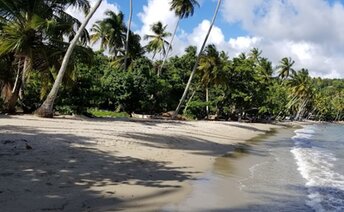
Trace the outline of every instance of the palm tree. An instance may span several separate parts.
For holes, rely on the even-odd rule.
[[[132,0],[130,0],[130,11],[127,30],[126,36],[125,49],[124,67],[124,69],[127,69],[127,63],[129,51],[129,43],[130,31],[132,19],[133,8],[132,5]]]
[[[166,32],[167,25],[164,26],[160,21],[156,23],[155,23],[151,26],[151,30],[152,30],[154,34],[152,35],[145,35],[144,38],[146,40],[150,40],[148,44],[146,46],[147,51],[153,53],[152,59],[154,60],[156,53],[161,53],[162,55],[166,55],[166,50],[165,46],[167,46],[170,44],[166,41],[166,37],[172,36],[170,32]]]
[[[253,48],[250,52],[249,54],[249,58],[253,60],[255,63],[259,63],[259,59],[261,58],[262,51],[257,48]]]
[[[291,107],[296,106],[298,109],[295,118],[296,120],[300,120],[305,112],[305,109],[307,105],[311,100],[313,97],[313,88],[311,78],[307,69],[301,69],[301,70],[297,72],[293,72],[292,76],[291,74],[291,80],[287,82],[290,87],[292,99],[289,105],[289,107]]]
[[[198,69],[200,72],[201,80],[201,84],[205,87],[206,95],[206,103],[208,103],[209,103],[209,86],[218,82],[221,80],[219,77],[220,76],[219,71],[221,68],[221,59],[219,53],[216,48],[215,45],[211,44],[206,47],[204,53],[200,59]],[[209,108],[208,104],[207,105],[206,107],[207,119],[209,115]]]
[[[133,60],[140,57],[144,54],[144,51],[140,43],[141,39],[141,38],[138,34],[134,34],[134,33],[130,31],[129,37],[129,41],[130,45],[128,47],[128,52],[126,56],[124,50],[123,52],[123,56],[118,56],[115,60],[111,61],[110,65],[118,69],[124,68],[123,67],[125,63],[125,59],[127,60],[126,63],[126,68],[129,68],[131,65]]]
[[[286,58],[282,58],[280,62],[280,65],[277,66],[278,71],[279,69],[279,74],[278,76],[283,80],[288,78],[291,74],[295,73],[295,70],[291,67],[294,65],[295,61],[294,61],[290,58],[284,57]]]
[[[186,18],[190,17],[188,16],[193,16],[195,6],[199,6],[199,3],[195,0],[173,0],[169,3],[171,4],[170,10],[175,12],[175,14],[178,18],[178,20],[173,33],[172,36],[171,40],[167,49],[167,51],[159,70],[160,74],[163,68],[168,56],[170,50],[179,25],[181,19]]]
[[[24,89],[24,85],[26,77],[34,61],[33,55],[40,54],[44,54],[44,51],[48,45],[55,45],[59,42],[63,41],[63,35],[71,38],[75,35],[74,30],[74,25],[79,25],[79,21],[66,13],[63,9],[68,6],[77,6],[85,11],[89,10],[89,3],[85,0],[64,0],[51,2],[43,1],[36,1],[18,0],[14,1],[10,0],[2,0],[0,3],[0,23],[1,27],[0,34],[1,38],[0,43],[0,55],[5,55],[9,53],[13,53],[18,67],[16,81],[10,97],[9,97],[5,103],[10,111],[13,111],[14,107],[19,95],[19,91]],[[87,40],[87,34],[84,30],[82,38],[83,41]]]
[[[36,111],[36,115],[43,117],[53,117],[53,107],[55,99],[56,99],[59,88],[60,87],[67,67],[74,48],[77,44],[79,39],[83,32],[87,24],[100,5],[102,1],[103,0],[98,0],[95,5],[91,10],[86,17],[85,21],[82,24],[78,30],[75,36],[71,42],[64,57],[59,71],[53,86],[45,101],[43,103]]]
[[[191,73],[188,81],[182,96],[176,109],[172,117],[172,119],[176,119],[175,118],[178,114],[183,103],[185,99],[193,78],[193,77],[198,66],[198,64],[202,55],[202,53],[207,41],[217,16],[222,0],[218,0],[214,15],[212,19],[212,21],[205,38],[202,45],[199,53],[197,57],[196,62]]]
[[[121,11],[117,14],[114,12],[109,10],[105,13],[108,17],[103,20],[110,28],[109,43],[110,51],[114,56],[115,60],[119,55],[120,51],[125,45],[125,41],[126,37],[125,33],[127,29],[124,23],[124,15]]]
[[[91,31],[92,32],[94,33],[90,36],[92,44],[97,43],[95,42],[100,41],[100,48],[104,50],[109,48],[110,36],[110,32],[111,30],[108,24],[107,24],[103,21],[98,21],[92,26]]]

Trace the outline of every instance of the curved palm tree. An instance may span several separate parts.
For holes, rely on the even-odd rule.
[[[199,3],[195,0],[172,0],[170,3],[170,10],[175,12],[175,14],[178,18],[178,20],[173,33],[172,36],[172,37],[169,43],[166,54],[160,67],[159,72],[162,70],[166,61],[170,50],[179,25],[181,19],[186,18],[190,17],[188,16],[193,16],[194,12],[195,6],[198,6],[199,8]]]
[[[178,114],[183,103],[185,99],[190,86],[194,75],[201,57],[202,53],[207,41],[217,16],[218,12],[219,9],[222,2],[222,0],[218,0],[216,8],[214,14],[213,18],[205,38],[202,45],[195,64],[191,73],[188,81],[182,96],[176,109],[172,117],[172,119],[175,119]]]
[[[291,107],[296,106],[298,109],[295,118],[296,120],[300,120],[302,117],[305,111],[305,109],[307,105],[310,101],[313,96],[313,89],[312,82],[311,78],[307,69],[301,69],[301,70],[297,72],[293,72],[292,76],[291,74],[291,80],[287,82],[290,87],[292,99],[289,105],[289,107]]]
[[[100,5],[102,1],[103,0],[98,0],[95,5],[91,10],[86,17],[85,21],[82,23],[75,36],[71,42],[63,59],[62,63],[55,81],[51,90],[46,99],[40,107],[36,110],[36,114],[39,116],[44,117],[53,117],[53,108],[54,102],[56,98],[64,76],[66,70],[71,56],[74,49],[77,44],[80,37],[83,33],[86,26],[89,21]]]
[[[279,77],[283,80],[288,78],[290,75],[295,73],[295,70],[291,67],[294,65],[295,61],[294,61],[290,58],[284,57],[286,58],[282,58],[280,62],[280,65],[277,66],[278,72],[279,72],[278,77]]]
[[[160,21],[156,23],[154,23],[151,27],[151,29],[154,34],[150,35],[149,34],[144,36],[145,41],[146,40],[150,40],[148,44],[146,46],[147,51],[153,53],[152,59],[154,60],[155,57],[157,53],[161,53],[162,55],[166,55],[166,50],[165,46],[168,46],[170,42],[166,41],[166,37],[172,36],[170,32],[166,32],[166,29],[167,25],[164,26]]]

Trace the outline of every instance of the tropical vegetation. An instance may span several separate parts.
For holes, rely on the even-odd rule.
[[[64,8],[71,6],[78,8],[90,16],[97,7],[91,8],[88,0],[61,0],[57,1],[41,0],[32,1],[22,0],[0,0],[0,113],[33,113],[48,101],[51,113],[43,111],[43,116],[50,116],[60,114],[82,114],[90,116],[126,117],[136,113],[153,115],[157,117],[162,117],[168,114],[177,118],[255,121],[292,120],[301,120],[306,119],[328,121],[337,121],[344,120],[344,79],[323,79],[311,76],[306,68],[297,69],[294,60],[289,57],[281,58],[280,64],[274,64],[264,56],[262,51],[256,48],[235,57],[219,50],[212,44],[207,44],[207,40],[221,3],[219,0],[210,29],[200,49],[189,45],[181,55],[167,57],[172,46],[175,33],[167,32],[165,23],[157,22],[151,26],[152,32],[143,37],[149,43],[145,46],[141,46],[141,37],[130,30],[130,20],[125,24],[125,14],[107,10],[105,18],[96,22],[89,31],[83,28],[87,22],[82,23],[65,12]],[[181,20],[193,14],[197,1],[184,0],[172,0],[171,8]],[[74,43],[74,49],[67,50]],[[64,59],[67,54],[70,59]]]

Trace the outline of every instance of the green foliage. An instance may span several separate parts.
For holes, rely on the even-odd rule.
[[[126,111],[129,115],[133,112],[144,112],[153,113],[154,109],[156,92],[157,79],[153,73],[151,73],[152,65],[150,61],[146,58],[142,58],[134,61],[133,65],[129,71],[117,70],[109,70],[109,73],[106,73],[105,78],[103,78],[103,85],[112,104],[122,107],[124,111]]]
[[[126,118],[130,117],[130,115],[124,112],[117,112],[105,110],[100,110],[96,108],[91,108],[86,111],[93,116],[98,117],[104,117],[121,118]]]
[[[69,106],[70,105],[65,105],[61,106],[57,105],[56,107],[55,105],[55,108],[61,116],[62,115],[72,115],[74,114],[76,110],[75,107]]]
[[[191,119],[196,119],[198,120],[203,119],[207,116],[206,111],[205,109],[208,104],[208,103],[203,101],[197,100],[199,101],[191,101],[188,106],[187,110],[184,112],[186,112],[185,116]]]

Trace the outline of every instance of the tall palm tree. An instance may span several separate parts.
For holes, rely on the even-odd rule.
[[[119,56],[122,50],[125,45],[126,39],[127,28],[124,23],[124,14],[121,12],[117,13],[108,9],[105,13],[106,16],[105,19],[97,21],[93,26],[91,30],[94,34],[91,34],[91,41],[94,45],[94,43],[100,41],[101,48],[106,49],[113,55],[115,59]]]
[[[295,70],[291,67],[294,65],[295,61],[294,61],[290,58],[284,57],[286,58],[282,58],[279,65],[277,67],[279,74],[278,76],[283,80],[287,79],[291,74],[295,73]]]
[[[132,4],[132,0],[130,0],[129,7],[130,5],[130,10],[128,24],[126,36],[125,48],[124,69],[127,69],[127,63],[129,51],[129,41],[130,33],[132,18],[133,8]]]
[[[195,6],[198,6],[199,8],[199,3],[195,0],[171,0],[170,5],[170,10],[175,12],[175,14],[178,18],[177,23],[176,25],[167,49],[167,51],[159,70],[160,74],[163,68],[166,61],[172,44],[175,36],[181,19],[186,18],[190,17],[188,16],[193,16],[194,12]]]
[[[176,109],[172,117],[172,119],[175,119],[178,114],[185,99],[190,86],[194,75],[201,57],[202,53],[207,41],[217,16],[218,12],[219,9],[222,2],[222,0],[218,0],[217,4],[212,21],[209,28],[207,33],[200,50],[196,60],[196,62],[191,73],[188,81],[182,96]]]
[[[214,44],[209,44],[205,49],[204,53],[200,59],[198,69],[200,72],[201,80],[201,84],[205,87],[206,95],[206,103],[208,103],[209,103],[209,86],[218,82],[220,81],[219,76],[221,76],[222,75],[218,73],[221,68],[221,59],[219,53],[216,48]],[[207,105],[206,107],[207,119],[209,115],[209,108],[208,104]]]
[[[146,40],[150,40],[148,44],[146,46],[147,51],[153,53],[152,59],[154,60],[155,57],[157,53],[160,53],[165,56],[166,54],[166,50],[165,46],[168,46],[170,42],[166,41],[167,36],[168,37],[172,35],[171,34],[170,32],[166,32],[167,25],[164,26],[160,21],[156,23],[154,23],[151,27],[151,29],[154,34],[148,34],[144,36],[145,41]]]
[[[98,0],[95,5],[91,10],[86,17],[85,21],[82,23],[75,36],[71,42],[64,57],[59,71],[55,81],[51,90],[46,99],[40,107],[36,110],[36,114],[39,116],[44,117],[53,117],[53,108],[54,102],[57,96],[59,88],[60,87],[66,70],[71,56],[74,49],[77,44],[80,37],[84,31],[85,28],[87,24],[100,5],[102,1],[103,0]]]
[[[124,19],[124,15],[121,11],[117,14],[114,12],[109,10],[104,13],[108,16],[103,21],[109,26],[111,31],[110,30],[109,42],[110,52],[113,54],[115,59],[119,56],[120,51],[125,45],[126,36],[125,33],[127,31],[127,27],[125,26]]]

